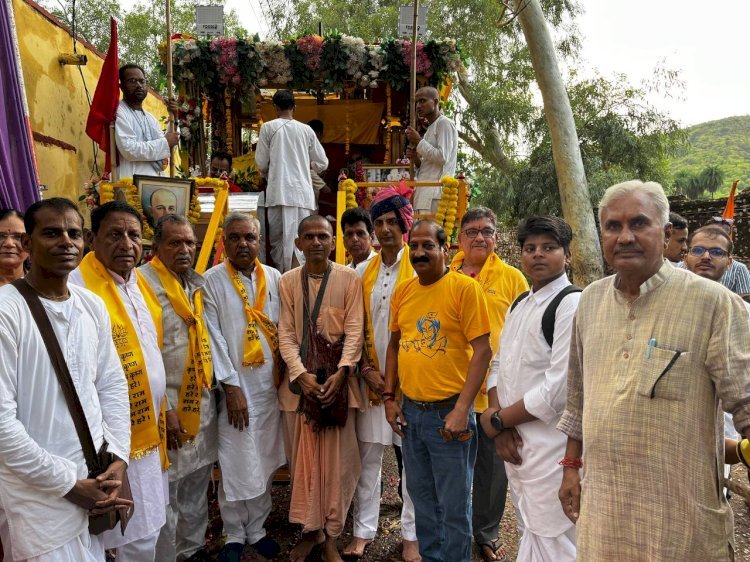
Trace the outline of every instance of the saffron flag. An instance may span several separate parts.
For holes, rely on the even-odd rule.
[[[107,173],[111,171],[110,144],[110,124],[115,121],[119,100],[119,79],[118,74],[119,70],[117,25],[115,20],[111,17],[111,32],[110,43],[99,80],[92,101],[86,125],[86,134],[95,141],[106,154],[106,162],[104,172]]]
[[[735,180],[731,188],[722,217],[724,219],[734,219],[735,209],[735,196],[736,188],[740,180]]]

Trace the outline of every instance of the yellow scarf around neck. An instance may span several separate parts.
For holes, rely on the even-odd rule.
[[[211,388],[213,368],[209,336],[203,314],[204,309],[201,288],[195,289],[192,306],[187,294],[176,277],[161,261],[158,257],[154,257],[150,263],[157,275],[175,312],[187,324],[189,345],[179,398],[178,415],[180,422],[187,435],[187,442],[194,440],[200,428],[202,388]]]
[[[128,383],[130,398],[131,426],[131,443],[130,458],[135,460],[145,457],[159,447],[163,471],[168,468],[169,462],[166,452],[166,428],[165,403],[162,401],[160,414],[153,411],[153,403],[144,355],[135,329],[121,298],[115,282],[106,267],[96,258],[95,253],[91,252],[85,256],[80,265],[80,270],[86,287],[103,299],[111,320],[113,341]],[[143,277],[134,269],[131,274],[137,276],[137,284],[155,323],[159,346],[162,346],[162,330],[161,307],[155,294]]]
[[[257,283],[255,298],[255,304],[251,305],[246,289],[242,281],[240,272],[236,270],[229,260],[225,259],[225,267],[237,293],[243,301],[245,314],[248,322],[246,327],[243,354],[243,367],[252,367],[265,364],[265,359],[258,330],[258,326],[262,331],[272,352],[274,364],[274,378],[277,388],[280,383],[281,376],[280,372],[281,360],[278,343],[278,331],[276,326],[263,312],[267,291],[267,286],[264,269],[256,257],[254,269]]]
[[[496,278],[503,274],[503,264],[500,258],[494,252],[489,255],[479,273],[475,278],[484,291],[493,278]],[[464,250],[460,250],[454,257],[450,265],[450,269],[454,271],[460,271],[462,267],[465,256]]]
[[[380,266],[382,262],[382,256],[379,252],[376,256],[371,259],[362,276],[363,294],[365,313],[365,351],[368,362],[377,370],[381,370],[374,346],[374,335],[371,312],[371,295],[380,270]],[[409,258],[409,248],[405,244],[403,251],[396,280],[396,285],[403,281],[410,279],[414,276],[414,270]],[[372,389],[368,389],[368,393],[369,399],[372,404],[380,404],[380,397],[375,394]]]

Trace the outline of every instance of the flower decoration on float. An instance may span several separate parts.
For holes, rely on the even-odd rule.
[[[346,179],[339,184],[339,191],[346,191],[346,209],[354,208],[358,206],[356,194],[358,190],[357,184],[351,179]]]
[[[194,183],[196,187],[193,194],[193,199],[191,203],[191,209],[188,217],[191,222],[196,223],[200,218],[200,206],[198,202],[197,195],[200,187],[210,187],[213,189],[215,196],[218,196],[219,192],[223,190],[229,190],[229,184],[225,179],[208,177],[192,177],[191,179]],[[221,217],[219,223],[220,225],[217,231],[214,244],[218,243],[222,233],[222,226],[226,213],[226,207]],[[196,209],[193,208],[193,201],[196,206]]]
[[[150,240],[153,238],[153,231],[143,211],[140,194],[136,185],[134,185],[132,178],[122,178],[115,183],[107,182],[102,182],[100,186],[100,204],[104,204],[115,199],[118,191],[125,194],[125,201],[131,206],[136,209],[141,217],[143,239]]]
[[[436,216],[436,221],[445,229],[448,240],[450,240],[455,229],[458,203],[458,191],[459,181],[455,178],[446,175],[441,178],[442,190],[442,195],[438,205]]]

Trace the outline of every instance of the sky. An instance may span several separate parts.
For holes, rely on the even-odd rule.
[[[582,42],[582,63],[578,69],[579,75],[588,76],[596,71],[605,76],[624,72],[634,85],[651,77],[657,65],[680,72],[680,79],[686,84],[683,91],[676,91],[677,97],[652,96],[651,101],[660,109],[668,110],[672,116],[686,126],[730,116],[750,114],[750,38],[747,33],[750,20],[750,0],[723,0],[719,2],[691,0],[579,0],[585,12],[577,20]],[[263,38],[267,36],[268,26],[262,15],[261,0],[227,0],[226,9],[236,9],[245,28]],[[135,0],[123,0],[122,7],[129,7]]]

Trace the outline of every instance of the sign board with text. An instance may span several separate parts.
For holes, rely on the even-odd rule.
[[[216,6],[196,6],[196,31],[198,36],[222,36],[224,33],[224,27],[223,6],[220,5]]]
[[[407,37],[409,38],[413,36],[413,25],[414,5],[410,6],[401,6],[400,9],[398,33],[400,37]],[[427,7],[423,6],[420,6],[418,11],[417,26],[417,32],[418,36],[424,36],[427,32]]]

